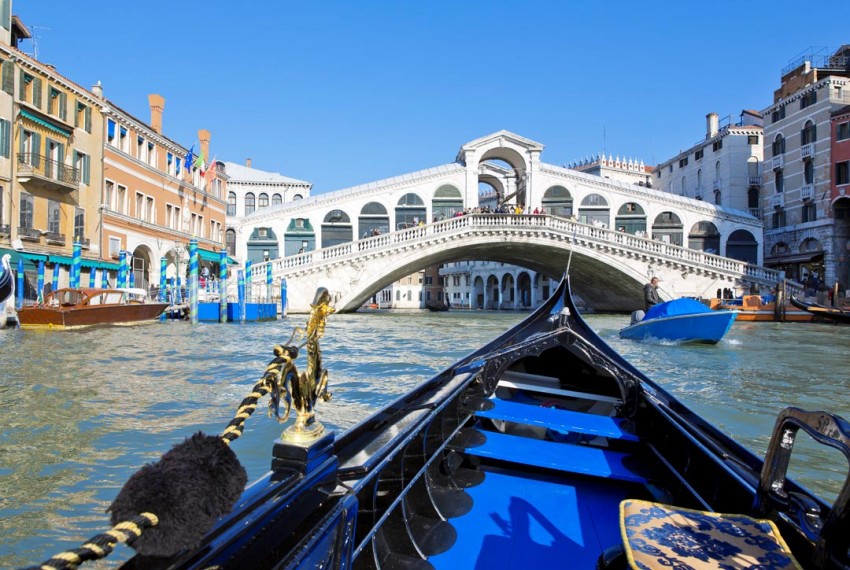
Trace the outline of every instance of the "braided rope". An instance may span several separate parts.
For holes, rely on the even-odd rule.
[[[129,543],[138,538],[145,529],[156,526],[159,521],[157,516],[151,513],[143,513],[127,521],[121,522],[108,531],[95,536],[78,548],[62,552],[55,555],[45,562],[38,566],[30,567],[23,570],[71,570],[77,568],[82,562],[101,559],[109,555],[117,543]]]
[[[73,570],[85,561],[102,559],[109,555],[117,543],[130,543],[139,537],[145,529],[156,526],[160,520],[155,514],[145,512],[127,521],[120,522],[108,531],[97,535],[78,548],[60,553],[38,566],[29,567],[22,570]],[[288,347],[277,345],[273,348],[275,356],[265,369],[262,379],[256,383],[249,394],[240,404],[234,417],[219,437],[228,445],[243,434],[245,421],[255,412],[258,400],[279,386],[285,365],[292,360]]]

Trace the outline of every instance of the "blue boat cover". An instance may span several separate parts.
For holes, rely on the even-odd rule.
[[[658,304],[650,308],[645,314],[644,321],[657,318],[681,315],[704,313],[712,312],[712,310],[696,300],[687,298],[683,298]]]

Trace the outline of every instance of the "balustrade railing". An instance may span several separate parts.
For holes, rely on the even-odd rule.
[[[36,174],[42,177],[53,180],[72,186],[78,186],[80,181],[80,173],[79,169],[63,164],[59,161],[34,153],[20,153],[18,156],[18,175],[27,175]]]
[[[27,240],[35,241],[39,241],[41,236],[41,231],[37,229],[28,227],[18,227],[18,234],[19,238]]]
[[[582,223],[567,218],[545,215],[469,214],[426,225],[363,239],[327,248],[270,261],[273,265],[273,273],[307,268],[316,263],[331,263],[349,260],[363,254],[384,254],[389,250],[408,247],[415,248],[436,241],[446,241],[470,231],[487,231],[509,229],[515,232],[531,235],[543,230],[560,240],[599,247],[615,244],[628,251],[650,254],[651,256],[681,261],[706,270],[712,270],[727,274],[742,275],[763,282],[777,282],[783,274],[779,271],[701,251],[686,248],[649,238]],[[266,274],[265,263],[252,266],[252,277],[262,282]]]

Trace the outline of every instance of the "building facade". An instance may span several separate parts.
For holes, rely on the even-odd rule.
[[[762,203],[765,228],[765,265],[783,269],[790,278],[805,281],[811,274],[831,286],[837,280],[847,287],[847,203],[840,191],[848,189],[843,156],[843,146],[836,138],[844,135],[843,126],[839,136],[838,130],[843,121],[834,115],[850,103],[850,46],[846,45],[837,50],[811,54],[792,62],[783,70],[780,86],[774,93],[773,104],[764,109],[765,156],[763,161],[765,191]]]
[[[259,262],[279,257],[284,254],[280,248],[278,237],[271,228],[256,228],[247,237],[247,252],[237,252],[236,246],[239,229],[238,220],[259,210],[279,206],[285,203],[308,198],[312,188],[312,183],[253,168],[251,159],[247,159],[245,165],[229,162],[224,162],[229,176],[227,199],[227,216],[226,243],[230,255],[244,257],[253,262]],[[303,221],[293,221],[287,233],[288,238],[284,244],[284,250],[290,255],[302,251],[313,249],[310,235],[312,228],[303,226]]]
[[[850,288],[850,106],[846,106],[833,113],[831,120],[831,166],[830,170],[834,175],[831,182],[832,211],[834,215],[834,232],[833,239],[835,246],[836,264],[836,274],[835,279],[846,288]]]
[[[107,258],[118,260],[121,251],[128,252],[136,286],[145,288],[160,281],[160,258],[167,259],[167,277],[185,276],[188,262],[188,244],[193,237],[197,240],[202,265],[219,264],[219,249],[224,246],[225,202],[227,176],[223,163],[209,164],[203,157],[209,157],[210,132],[199,129],[199,155],[162,135],[164,98],[153,93],[149,98],[151,115],[150,124],[134,117],[110,101],[104,100],[104,142],[101,247]]]
[[[0,16],[0,68],[2,72],[0,95],[0,254],[10,253],[14,266],[23,261],[25,274],[25,296],[35,298],[36,264],[44,262],[47,282],[68,283],[74,241],[81,243],[83,267],[96,271],[114,271],[118,266],[103,257],[99,239],[100,231],[98,208],[101,201],[103,142],[102,98],[60,74],[51,66],[42,63],[18,49],[18,43],[30,35],[17,16],[11,16],[11,3],[4,3]]]
[[[610,155],[606,157],[604,153],[590,158],[583,159],[569,164],[568,168],[600,177],[651,188],[653,167],[645,165],[643,161],[622,158]]]
[[[737,123],[732,124],[729,116],[721,121],[716,113],[709,113],[706,117],[706,133],[703,139],[677,155],[657,165],[654,170],[654,187],[663,191],[709,202],[742,211],[759,218],[761,213],[761,184],[760,167],[763,156],[763,130],[761,114],[755,111],[743,110]]]

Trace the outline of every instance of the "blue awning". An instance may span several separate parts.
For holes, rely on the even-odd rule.
[[[10,254],[10,263],[13,269],[16,269],[19,260],[24,260],[24,264],[25,268],[30,268],[37,267],[38,261],[47,261],[48,255],[31,253],[9,249],[0,248],[0,257],[6,254]]]
[[[110,263],[95,259],[81,258],[81,267],[89,268],[93,267],[99,269],[103,269],[117,271],[120,266],[116,263]],[[64,265],[72,265],[73,261],[72,257],[56,255],[49,255],[49,262]]]
[[[26,110],[22,109],[20,112],[23,117],[50,130],[66,137],[70,137],[71,133],[70,129],[54,123],[38,116]]]

